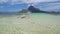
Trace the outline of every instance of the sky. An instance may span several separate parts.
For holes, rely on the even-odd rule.
[[[39,10],[48,11],[53,11],[60,12],[60,0],[0,0],[0,12],[17,12],[21,10],[21,9],[28,8],[30,3],[32,3],[34,7],[41,9]]]

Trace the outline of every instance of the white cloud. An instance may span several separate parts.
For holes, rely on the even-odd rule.
[[[30,3],[41,2],[47,2],[58,1],[56,0],[21,0],[26,3]]]
[[[11,3],[12,5],[16,4],[20,4],[25,3],[21,1],[23,0],[12,0]]]
[[[25,3],[31,3],[42,2],[48,2],[57,1],[59,0],[0,0],[0,4],[2,2],[10,2],[14,4],[18,4]]]
[[[56,12],[60,11],[60,3],[51,3],[50,6],[44,8],[41,10],[50,11],[56,11]]]
[[[57,5],[55,6],[48,7],[47,11],[48,10],[55,11],[59,11],[60,7],[60,5]]]
[[[30,3],[37,4],[35,3],[44,2],[50,2],[59,1],[57,0],[12,0],[12,4],[11,2],[12,5],[17,4],[28,3],[26,4]]]
[[[8,0],[0,0],[0,4],[2,2],[8,2]]]

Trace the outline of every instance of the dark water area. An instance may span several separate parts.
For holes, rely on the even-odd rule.
[[[60,13],[58,12],[53,13],[55,12],[46,12],[34,13],[26,13],[28,12],[24,13],[14,12],[9,12],[11,13],[7,12],[6,12],[4,13],[0,13],[0,15],[8,16],[13,15],[24,15],[22,14],[27,15],[31,14],[30,15],[34,14],[37,15],[37,14],[42,15],[56,15],[54,16],[60,15]]]

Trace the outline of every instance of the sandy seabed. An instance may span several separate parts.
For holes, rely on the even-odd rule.
[[[24,18],[21,18],[22,15],[0,15],[0,34],[60,34],[60,15],[56,15],[46,14],[42,14],[38,13],[36,14],[32,14],[28,15]]]

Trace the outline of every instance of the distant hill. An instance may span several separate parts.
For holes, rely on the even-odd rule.
[[[45,11],[43,11],[38,8],[36,8],[33,6],[29,6],[28,9],[30,11],[33,13],[48,13]]]
[[[28,9],[23,9],[20,11],[18,12],[21,13],[25,13],[29,12],[34,13],[43,13],[54,14],[60,14],[60,12],[50,11],[52,12],[48,11],[44,11],[39,9],[40,8],[36,8],[33,6],[29,6]]]

